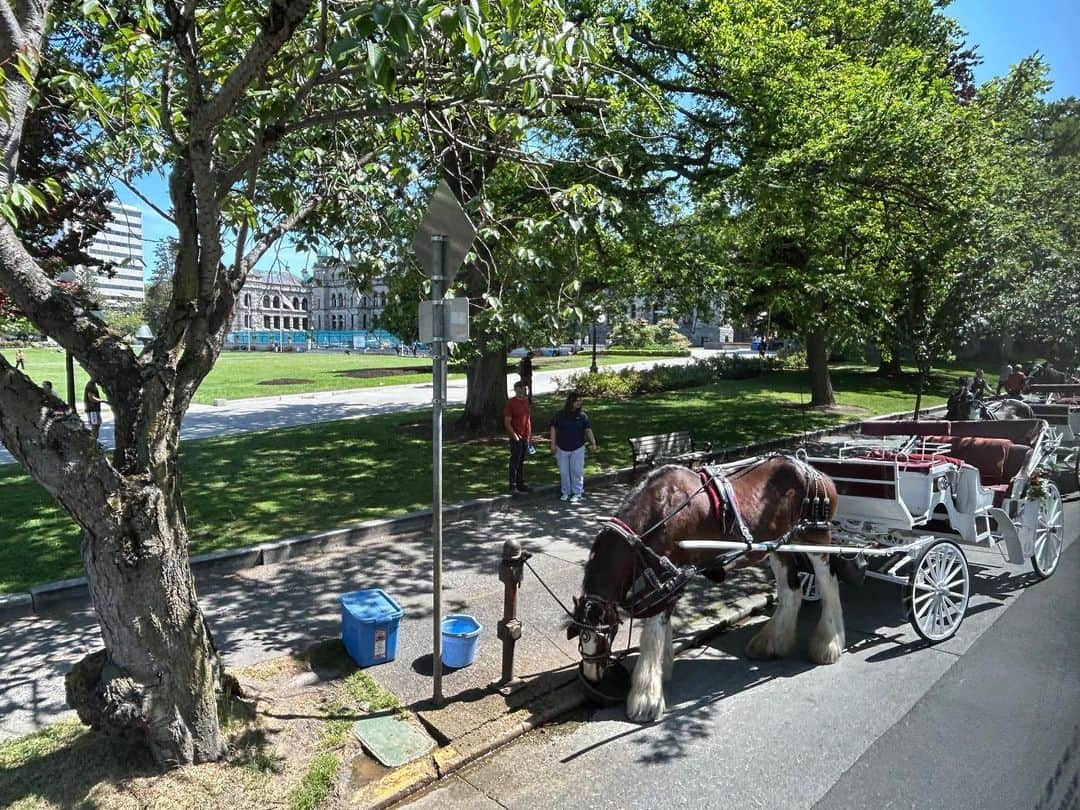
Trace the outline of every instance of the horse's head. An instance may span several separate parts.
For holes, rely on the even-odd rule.
[[[612,645],[620,623],[616,604],[591,594],[587,594],[580,597],[575,597],[573,619],[567,630],[568,638],[578,637],[583,666],[583,674],[589,681],[598,682],[611,662]]]
[[[585,569],[582,594],[574,599],[574,609],[572,620],[567,629],[567,639],[578,638],[584,677],[593,682],[599,681],[610,664],[612,645],[620,624],[618,607],[633,583],[636,556],[625,539],[612,529],[604,527],[595,539]]]

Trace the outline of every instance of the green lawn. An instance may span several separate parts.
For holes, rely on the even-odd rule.
[[[430,415],[413,412],[184,443],[180,457],[194,553],[236,547],[430,507]],[[629,465],[627,437],[684,428],[718,448],[856,419],[860,415],[803,411],[805,372],[779,372],[756,378],[620,401],[585,402],[601,449],[588,457],[588,472]],[[0,593],[17,591],[35,583],[81,575],[77,528],[56,504],[15,465],[0,468]],[[446,443],[444,498],[449,503],[505,492],[507,452],[502,436]],[[914,401],[909,385],[876,377],[867,370],[850,369],[833,372],[839,404],[865,409],[865,416],[910,408]],[[527,479],[533,484],[555,483],[558,475],[546,442],[539,443],[538,454],[527,462]],[[533,418],[541,438],[548,418],[562,403],[556,396],[537,397]],[[942,379],[925,403],[941,404],[949,381]],[[450,411],[447,424],[457,415]]]
[[[432,359],[369,354],[313,353],[224,352],[195,395],[195,403],[210,404],[219,399],[233,399],[415,383],[430,381]],[[26,373],[37,381],[50,380],[60,398],[66,398],[65,354],[56,349],[26,348]],[[535,358],[534,369],[541,370],[588,368],[592,357],[583,353],[572,357]],[[608,356],[598,355],[598,364],[607,365],[659,359],[655,357],[623,356]],[[76,364],[76,395],[80,404],[87,374]],[[5,353],[13,363],[14,350]]]

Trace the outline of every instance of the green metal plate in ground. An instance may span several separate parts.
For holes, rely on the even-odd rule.
[[[364,718],[355,722],[352,728],[354,734],[361,742],[366,750],[381,763],[388,767],[399,767],[427,753],[435,747],[435,742],[423,731],[407,720],[400,719],[395,715],[379,715]]]

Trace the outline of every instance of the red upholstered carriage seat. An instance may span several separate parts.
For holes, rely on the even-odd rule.
[[[952,463],[959,467],[964,463],[962,459],[942,454],[928,453],[913,453],[907,454],[874,448],[861,457],[873,460],[898,460],[900,469],[904,471],[924,472],[928,473],[935,466],[944,463]],[[948,443],[948,439],[942,439],[942,443]]]
[[[1030,458],[1033,445],[1047,425],[1043,419],[955,422],[936,421],[932,422],[872,421],[862,423],[861,430],[865,435],[880,436],[902,435],[923,437],[928,441],[949,445],[948,456],[980,470],[980,479],[984,486],[1008,483],[1024,466]]]
[[[1044,419],[1027,419],[1025,420],[975,421],[967,422],[951,422],[951,437],[973,437],[1006,439],[1014,443],[1030,446],[1034,445],[1038,437],[1048,427]]]
[[[1008,483],[1024,467],[1033,452],[1030,446],[1011,442],[1007,439],[1001,438],[967,437],[953,437],[949,442],[950,448],[949,452],[950,456],[957,458],[979,470],[981,483],[985,486]]]

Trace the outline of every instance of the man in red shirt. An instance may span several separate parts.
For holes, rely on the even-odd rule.
[[[508,401],[504,409],[504,425],[509,439],[510,449],[509,474],[509,490],[511,494],[530,491],[523,478],[523,466],[531,438],[531,417],[527,384],[522,379],[514,384],[515,396]]]
[[[1014,371],[1004,383],[1004,389],[1009,396],[1016,398],[1020,398],[1027,377],[1022,370],[1022,366],[1017,364]]]

